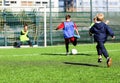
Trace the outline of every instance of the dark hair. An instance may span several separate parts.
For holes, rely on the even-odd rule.
[[[71,18],[71,16],[70,15],[66,15],[65,18],[66,20]]]
[[[27,26],[28,26],[25,22],[24,27]]]

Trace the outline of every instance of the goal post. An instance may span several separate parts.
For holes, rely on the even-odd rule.
[[[3,19],[1,18],[0,20],[1,24],[2,22],[4,26],[3,25],[4,31],[3,29],[4,35],[3,33],[4,37],[5,41],[4,39],[5,46],[8,46],[8,43],[6,42],[13,42],[8,40],[8,35],[6,33],[9,32],[10,32],[7,27],[11,28],[15,27],[19,27],[17,28],[15,28],[15,31],[20,30],[20,28],[22,28],[24,22],[26,22],[30,24],[30,25],[27,26],[31,28],[30,34],[33,34],[31,35],[35,37],[32,40],[33,42],[36,41],[36,45],[39,45],[39,40],[40,42],[39,35],[40,37],[42,33],[42,35],[44,40],[42,40],[44,44],[43,44],[45,48],[47,45],[47,31],[46,26],[47,28],[46,23],[46,6],[16,6],[18,7],[12,6],[0,6],[1,17],[3,17],[1,16],[5,17]],[[10,15],[8,16],[4,13],[6,13],[6,11],[10,13]],[[40,25],[40,22],[44,23],[42,24],[44,25]],[[30,13],[34,11],[34,14]],[[14,16],[9,16],[13,14],[14,14]],[[14,29],[10,29],[11,31],[14,30]],[[29,12],[27,15],[26,12]],[[34,29],[36,30],[34,32],[34,30],[31,29]],[[11,34],[9,35],[10,37],[11,35]],[[17,14],[20,13],[19,15]],[[25,13],[26,15],[23,14]],[[24,17],[21,17],[22,16]],[[17,23],[19,24],[16,24]],[[8,24],[10,25],[7,25]],[[40,31],[41,30],[43,31]],[[32,33],[33,32],[35,33]]]

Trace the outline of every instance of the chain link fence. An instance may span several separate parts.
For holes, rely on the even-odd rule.
[[[109,20],[110,22],[108,25],[114,30],[116,37],[117,38],[113,41],[109,38],[109,42],[118,42],[120,41],[120,35],[119,37],[120,31],[120,22],[119,18],[120,16],[120,12],[118,11],[101,11],[100,7],[98,11],[98,8],[97,11],[93,11],[91,10],[96,8],[87,8],[87,10],[82,11],[62,12],[64,11],[58,12],[47,12],[47,19],[46,17],[47,25],[47,45],[57,45],[64,44],[64,40],[63,37],[62,30],[56,31],[55,29],[61,22],[65,21],[65,16],[66,14],[70,14],[71,16],[72,21],[73,21],[77,24],[81,37],[78,41],[78,43],[93,43],[93,41],[91,38],[88,33],[90,24],[91,24],[93,18],[97,13],[101,12],[105,14],[105,20]],[[24,23],[27,23],[29,28],[29,34],[32,41],[33,42],[38,45],[41,46],[45,45],[44,44],[44,20],[44,15],[43,17],[44,12],[39,12],[34,10],[28,11],[21,10],[20,12],[15,12],[6,10],[2,11],[1,9],[0,14],[0,46],[12,46],[15,41],[19,41],[20,32],[23,27]],[[39,15],[36,15],[36,13],[39,13]],[[51,19],[50,17],[51,15]]]

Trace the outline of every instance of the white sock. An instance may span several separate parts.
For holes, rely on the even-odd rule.
[[[110,57],[107,57],[107,61],[109,58]]]

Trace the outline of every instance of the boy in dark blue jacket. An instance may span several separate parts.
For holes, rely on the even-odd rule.
[[[104,18],[104,15],[102,13],[98,13],[100,14],[97,14],[96,19],[97,17],[97,22],[91,27],[89,31],[90,31],[90,35],[93,34],[94,34],[94,39],[96,43],[97,41],[97,46],[96,47],[98,55],[98,62],[102,62],[102,55],[104,55],[104,56],[107,60],[107,66],[110,67],[112,63],[112,59],[110,58],[106,49],[104,45],[104,44],[107,40],[107,37],[110,35],[112,38],[113,40],[115,38],[114,34],[111,28],[103,22]]]

